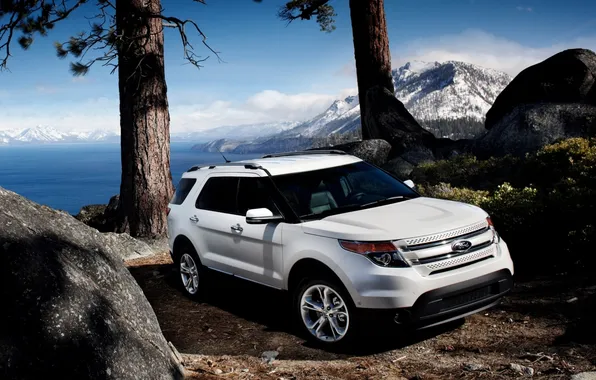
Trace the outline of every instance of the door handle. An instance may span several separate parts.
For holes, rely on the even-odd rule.
[[[231,226],[231,228],[232,230],[238,232],[242,232],[243,230],[243,229],[239,224],[235,224],[237,225]]]
[[[199,221],[199,218],[195,215],[191,216],[189,219],[191,220],[189,221],[195,222],[195,223]]]

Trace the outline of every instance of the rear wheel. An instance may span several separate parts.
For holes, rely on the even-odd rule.
[[[199,298],[202,293],[204,276],[204,269],[196,252],[193,247],[187,245],[182,248],[177,256],[178,257],[177,264],[180,276],[180,283],[185,293],[189,296],[195,298]]]
[[[306,335],[314,342],[327,346],[340,346],[352,339],[355,330],[356,320],[353,312],[354,308],[349,294],[338,284],[333,281],[321,279],[304,279],[298,287],[294,295],[294,314]]]

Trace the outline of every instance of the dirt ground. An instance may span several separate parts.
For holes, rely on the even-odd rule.
[[[289,320],[287,297],[283,293],[222,275],[209,277],[208,297],[202,302],[191,300],[179,288],[177,274],[169,257],[165,254],[128,262],[129,269],[140,285],[154,309],[165,336],[182,354],[188,378],[267,379],[500,379],[527,377],[568,380],[573,373],[596,370],[596,277],[584,278],[566,276],[530,281],[517,280],[514,291],[497,307],[457,322],[431,329],[406,333],[390,326],[379,327],[374,335],[362,337],[351,351],[329,352],[312,346],[296,333]],[[264,351],[277,351],[280,355],[272,362],[266,363],[260,358]]]

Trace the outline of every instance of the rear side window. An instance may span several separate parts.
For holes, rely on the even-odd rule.
[[[173,204],[178,205],[182,204],[195,184],[197,179],[191,178],[182,178],[179,183],[177,187],[173,198],[170,203]]]
[[[205,210],[231,214],[237,214],[237,194],[239,178],[237,177],[213,177],[208,179],[199,196],[196,203],[196,208]]]

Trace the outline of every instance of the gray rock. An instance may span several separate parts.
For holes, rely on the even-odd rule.
[[[485,366],[481,364],[471,363],[466,363],[462,366],[464,370],[473,372],[478,371],[482,371],[486,369],[486,367]]]
[[[391,146],[387,141],[378,139],[374,139],[370,140],[358,141],[337,145],[332,147],[318,148],[312,150],[329,149],[337,149],[360,158],[375,165],[380,166],[387,162],[388,157],[391,150]]]
[[[119,246],[104,235],[78,221],[71,216],[34,203],[16,194],[0,188],[0,268],[2,307],[0,315],[0,372],[4,378],[32,379],[47,378],[108,379],[182,379],[181,369],[162,334],[156,317],[138,285],[123,264]]]
[[[495,100],[491,109],[487,112],[485,125],[487,129],[491,129],[515,108],[521,105],[546,103],[563,104],[575,103],[580,104],[596,105],[596,53],[586,49],[570,49],[558,53],[539,63],[529,67],[519,73],[499,95]]]
[[[119,214],[119,194],[111,197],[107,205],[93,205],[83,206],[80,211],[80,212],[74,217],[91,227],[95,228],[101,232],[128,232],[127,230],[120,227],[118,222]]]
[[[533,368],[518,364],[514,363],[510,363],[510,369],[517,373],[521,375],[527,376],[531,376],[530,377],[534,375],[534,370]]]
[[[596,136],[596,106],[583,104],[550,104],[522,105],[515,108],[492,126],[488,132],[475,141],[473,149],[478,156],[483,157],[494,155],[499,156],[509,154],[521,156],[528,152],[537,150],[544,146],[563,138],[587,136]]]
[[[581,373],[575,374],[571,376],[571,380],[596,380],[596,372],[585,372]]]
[[[266,351],[262,353],[261,358],[264,363],[270,364],[276,359],[279,354],[279,352],[277,351]]]
[[[382,166],[383,169],[391,173],[397,177],[402,180],[407,180],[412,172],[416,165],[413,163],[407,161],[400,157],[398,157],[390,160]]]

